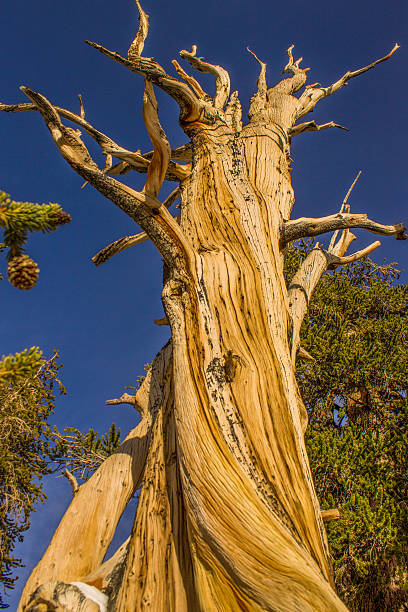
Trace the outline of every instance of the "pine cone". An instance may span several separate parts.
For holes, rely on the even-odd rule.
[[[35,261],[31,259],[28,255],[19,255],[10,260],[8,264],[8,279],[13,286],[21,290],[28,290],[35,286],[39,275],[39,269]]]
[[[58,210],[60,211],[57,211],[53,214],[52,225],[59,226],[59,225],[63,225],[69,223],[71,220],[71,215],[63,210]]]

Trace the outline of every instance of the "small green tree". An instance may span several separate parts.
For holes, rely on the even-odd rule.
[[[310,419],[307,434],[307,446],[317,492],[322,509],[339,508],[340,520],[328,524],[327,528],[338,592],[350,608],[357,611],[407,610],[408,576],[408,406],[407,397],[408,363],[408,285],[394,285],[400,274],[393,264],[379,266],[366,258],[324,276],[316,289],[301,331],[302,347],[315,359],[297,362],[297,376]],[[310,243],[290,252],[287,261],[288,277],[292,276],[300,260],[311,247]]]

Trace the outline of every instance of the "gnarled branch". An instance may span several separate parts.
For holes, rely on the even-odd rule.
[[[328,232],[341,229],[356,228],[366,229],[373,233],[389,236],[394,236],[398,240],[403,240],[408,237],[405,231],[405,226],[401,223],[397,223],[393,225],[384,225],[368,219],[367,214],[337,213],[326,217],[316,218],[310,218],[304,217],[294,220],[290,220],[285,223],[282,230],[281,241],[281,245],[284,246],[288,243],[295,240],[306,237],[313,237]]]
[[[289,60],[282,72],[283,75],[287,73],[292,74],[292,77],[283,79],[274,86],[268,90],[268,98],[271,99],[275,93],[290,95],[300,90],[304,85],[307,78],[306,73],[310,68],[301,69],[299,65],[303,58],[302,57],[295,61],[294,62],[292,51],[295,45],[291,45],[287,50]]]
[[[104,154],[113,156],[122,161],[118,164],[107,164],[104,170],[105,174],[115,175],[124,174],[130,171],[131,169],[141,173],[147,173],[153,153],[153,151],[143,155],[141,154],[140,150],[134,151],[130,151],[117,144],[114,140],[97,129],[84,119],[83,107],[81,107],[81,116],[59,106],[53,106],[59,116],[71,121],[80,127],[99,144]],[[190,167],[170,162],[168,168],[165,178],[172,181],[181,181],[188,177],[190,173]],[[5,112],[12,112],[39,111],[39,107],[33,103],[6,104],[0,103],[0,111]],[[191,151],[188,150],[188,145],[172,150],[171,157],[182,161],[191,161]]]
[[[152,429],[163,402],[167,401],[168,373],[171,367],[172,351],[171,343],[167,343],[155,358],[138,392],[138,403],[144,416],[137,427],[131,431],[116,451],[106,459],[90,479],[83,484],[75,496],[60,523],[46,552],[26,583],[22,596],[19,609],[23,610],[31,594],[42,584],[55,580],[68,582],[79,580],[97,570],[102,562],[123,511],[136,490],[139,486],[143,475],[151,438]]]
[[[144,43],[146,38],[147,38],[149,25],[148,16],[143,10],[139,1],[140,0],[135,0],[139,13],[139,26],[137,34],[135,38],[131,44],[128,53],[128,59],[132,61],[140,57],[144,47]]]
[[[307,87],[299,99],[296,115],[296,120],[304,116],[313,110],[317,103],[322,99],[335,93],[345,85],[353,78],[362,74],[373,68],[378,64],[389,59],[400,46],[396,43],[392,50],[385,56],[358,70],[346,72],[338,81],[327,87],[322,87],[314,88],[313,86]]]
[[[203,90],[199,82],[193,77],[185,72],[178,62],[175,58],[172,63],[180,77],[187,83],[190,85],[190,86],[200,99],[211,99],[209,95]]]
[[[130,60],[123,58],[119,53],[111,51],[96,43],[89,41],[84,41],[89,45],[128,69],[133,72],[141,75],[150,80],[173,98],[180,105],[181,115],[181,119],[191,121],[199,117],[201,108],[198,99],[192,90],[184,83],[167,74],[163,68],[153,58],[135,57]]]
[[[292,137],[304,132],[309,131],[319,131],[331,128],[338,128],[347,131],[349,129],[339,124],[334,123],[333,121],[323,124],[317,124],[314,120],[300,124],[288,129],[288,136]]]
[[[185,50],[180,50],[180,56],[189,62],[192,67],[201,72],[213,74],[216,78],[216,93],[214,99],[213,98],[214,107],[218,109],[223,109],[229,97],[230,91],[230,78],[228,72],[220,66],[211,64],[203,61],[204,58],[196,57],[197,46],[193,45],[191,53]]]
[[[148,234],[159,250],[163,258],[171,265],[185,255],[183,249],[186,245],[183,236],[179,227],[165,207],[154,197],[145,192],[138,192],[114,179],[110,178],[98,168],[81,139],[79,131],[63,125],[56,109],[44,96],[22,86],[22,90],[38,108],[61,154],[76,172],[136,221]]]
[[[154,152],[147,172],[147,178],[144,191],[153,197],[157,197],[163,183],[167,170],[170,159],[171,148],[158,117],[158,106],[152,83],[146,79],[145,82],[145,90],[143,100],[143,117],[149,136],[154,148]]]
[[[142,232],[135,235],[123,237],[106,246],[95,255],[92,258],[93,263],[98,266],[104,263],[115,255],[132,246],[148,241],[149,237],[146,232]],[[180,189],[178,186],[166,199],[163,204],[167,209],[176,201],[180,194]]]

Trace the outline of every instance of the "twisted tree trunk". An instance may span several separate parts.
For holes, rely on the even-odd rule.
[[[117,241],[97,257],[98,264],[125,247],[150,237],[166,263],[163,302],[173,340],[155,360],[150,374],[135,398],[142,415],[139,433],[129,439],[76,494],[47,551],[27,583],[19,610],[38,610],[39,604],[77,610],[86,605],[120,611],[152,609],[156,612],[265,610],[278,611],[346,610],[333,589],[327,541],[304,444],[307,415],[295,381],[295,360],[299,345],[299,330],[313,289],[326,268],[350,261],[344,254],[353,238],[348,227],[360,227],[399,238],[405,237],[402,224],[387,226],[368,220],[365,215],[351,215],[345,201],[340,213],[326,218],[289,220],[294,201],[290,172],[290,139],[301,132],[341,126],[331,123],[318,126],[313,121],[295,124],[321,100],[396,51],[360,70],[347,73],[329,88],[308,86],[298,98],[294,94],[306,85],[306,73],[288,50],[289,61],[284,71],[290,75],[268,90],[263,61],[247,124],[242,127],[240,103],[236,91],[230,96],[228,72],[196,57],[196,49],[180,53],[195,69],[216,76],[216,93],[213,99],[174,60],[173,64],[184,83],[170,76],[151,58],[141,57],[148,26],[147,16],[138,3],[141,19],[139,31],[126,59],[91,42],[92,46],[145,78],[144,119],[155,150],[145,156],[125,150],[77,115],[54,106],[40,94],[23,88],[33,104],[1,106],[4,111],[40,110],[62,155],[76,171],[133,218],[146,233]],[[288,292],[282,273],[286,243],[299,237],[342,229],[341,237],[334,236],[327,252],[317,245],[300,268]],[[172,152],[159,123],[152,82],[177,99],[181,110],[180,123],[189,139],[189,145]],[[111,561],[101,564],[121,512],[141,480],[142,489],[130,541]],[[177,222],[156,198],[164,178],[180,181],[181,215]],[[93,137],[107,154],[107,166],[102,172],[91,158],[77,132],[62,125],[61,116],[70,119]],[[148,173],[145,189],[140,193],[107,176],[130,169]],[[85,586],[104,592],[108,599],[98,603]],[[356,259],[376,247],[377,243],[350,257]],[[112,154],[120,161],[112,166]]]

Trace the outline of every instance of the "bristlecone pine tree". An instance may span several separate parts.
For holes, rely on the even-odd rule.
[[[136,0],[140,15],[140,27],[126,58],[97,44],[90,45],[146,80],[142,114],[154,149],[147,155],[125,149],[86,122],[82,107],[80,116],[54,105],[42,95],[23,86],[30,103],[0,106],[6,112],[39,110],[58,149],[74,170],[139,224],[144,233],[113,244],[95,260],[102,261],[117,251],[148,237],[155,244],[165,263],[163,302],[172,340],[160,351],[136,396],[122,396],[121,401],[134,403],[143,418],[118,449],[76,493],[47,550],[25,586],[19,610],[134,610],[177,611],[346,610],[334,590],[325,530],[310,471],[304,439],[308,417],[295,380],[295,362],[299,347],[299,331],[312,292],[324,270],[352,261],[373,250],[378,243],[346,257],[353,227],[405,239],[403,224],[382,225],[346,208],[324,218],[290,219],[294,198],[290,175],[290,142],[300,132],[337,127],[333,122],[322,125],[302,120],[319,102],[396,52],[397,44],[388,55],[359,70],[349,71],[330,87],[307,86],[299,97],[293,95],[306,85],[306,72],[288,49],[287,77],[268,89],[262,60],[257,90],[250,102],[249,122],[243,127],[238,93],[231,93],[228,71],[197,56],[195,47],[180,54],[194,69],[215,75],[216,92],[213,98],[173,60],[179,79],[169,76],[153,58],[141,57],[149,20]],[[303,262],[287,291],[283,273],[285,246],[299,238],[339,230],[326,250],[317,247]],[[180,125],[190,140],[187,146],[172,150],[160,125],[153,84],[169,94],[180,106]],[[109,561],[102,562],[121,514],[137,487],[143,486],[130,539]],[[162,204],[157,196],[165,178],[180,181],[181,217],[175,220],[166,208],[175,195]],[[131,169],[148,172],[145,187],[139,193],[111,176]],[[78,126],[96,140],[108,158],[102,171],[91,157],[78,132]],[[62,118],[74,122],[76,129],[64,126]]]

